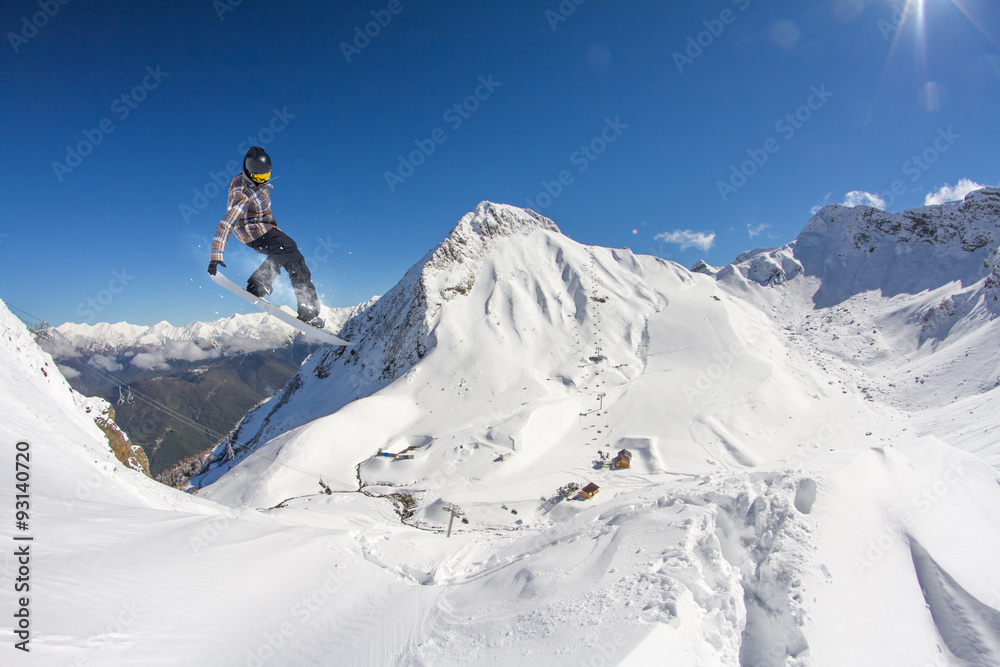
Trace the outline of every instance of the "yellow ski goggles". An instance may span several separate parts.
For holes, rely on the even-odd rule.
[[[257,183],[266,183],[270,179],[271,173],[270,171],[263,174],[250,174],[251,178]]]

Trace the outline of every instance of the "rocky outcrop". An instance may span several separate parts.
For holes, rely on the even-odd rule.
[[[128,467],[150,476],[149,463],[146,455],[142,447],[129,441],[127,434],[119,428],[115,421],[115,412],[111,404],[100,399],[88,399],[85,408],[88,414],[92,415],[96,424],[107,437],[109,446],[119,461]]]

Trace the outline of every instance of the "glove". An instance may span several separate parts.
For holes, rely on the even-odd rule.
[[[221,261],[217,261],[213,260],[210,263],[208,267],[208,272],[211,276],[215,276],[217,273],[217,266],[227,267],[225,263]]]

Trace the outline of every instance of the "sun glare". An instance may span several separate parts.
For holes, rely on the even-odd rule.
[[[976,15],[973,10],[976,0],[904,0],[891,3],[895,10],[890,18],[879,23],[884,38],[892,41],[883,71],[879,87],[881,91],[888,75],[890,64],[903,44],[910,44],[913,48],[913,56],[918,74],[925,82],[922,92],[922,101],[929,111],[939,110],[941,106],[941,90],[939,84],[931,80],[928,67],[927,36],[928,30],[933,28],[927,26],[926,8],[930,5],[936,6],[950,3],[981,33],[999,50],[1000,42]]]
[[[993,32],[989,31],[983,21],[976,17],[969,7],[972,3],[968,0],[949,0],[976,28],[980,32],[991,42],[994,47],[1000,50],[1000,40],[997,36],[995,30]]]

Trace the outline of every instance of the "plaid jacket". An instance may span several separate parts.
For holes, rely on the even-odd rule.
[[[234,234],[240,242],[249,243],[260,238],[269,230],[277,226],[271,211],[269,190],[272,184],[256,185],[241,172],[231,181],[227,205],[227,213],[217,227],[211,249],[211,261],[222,261],[225,247],[230,234]]]

